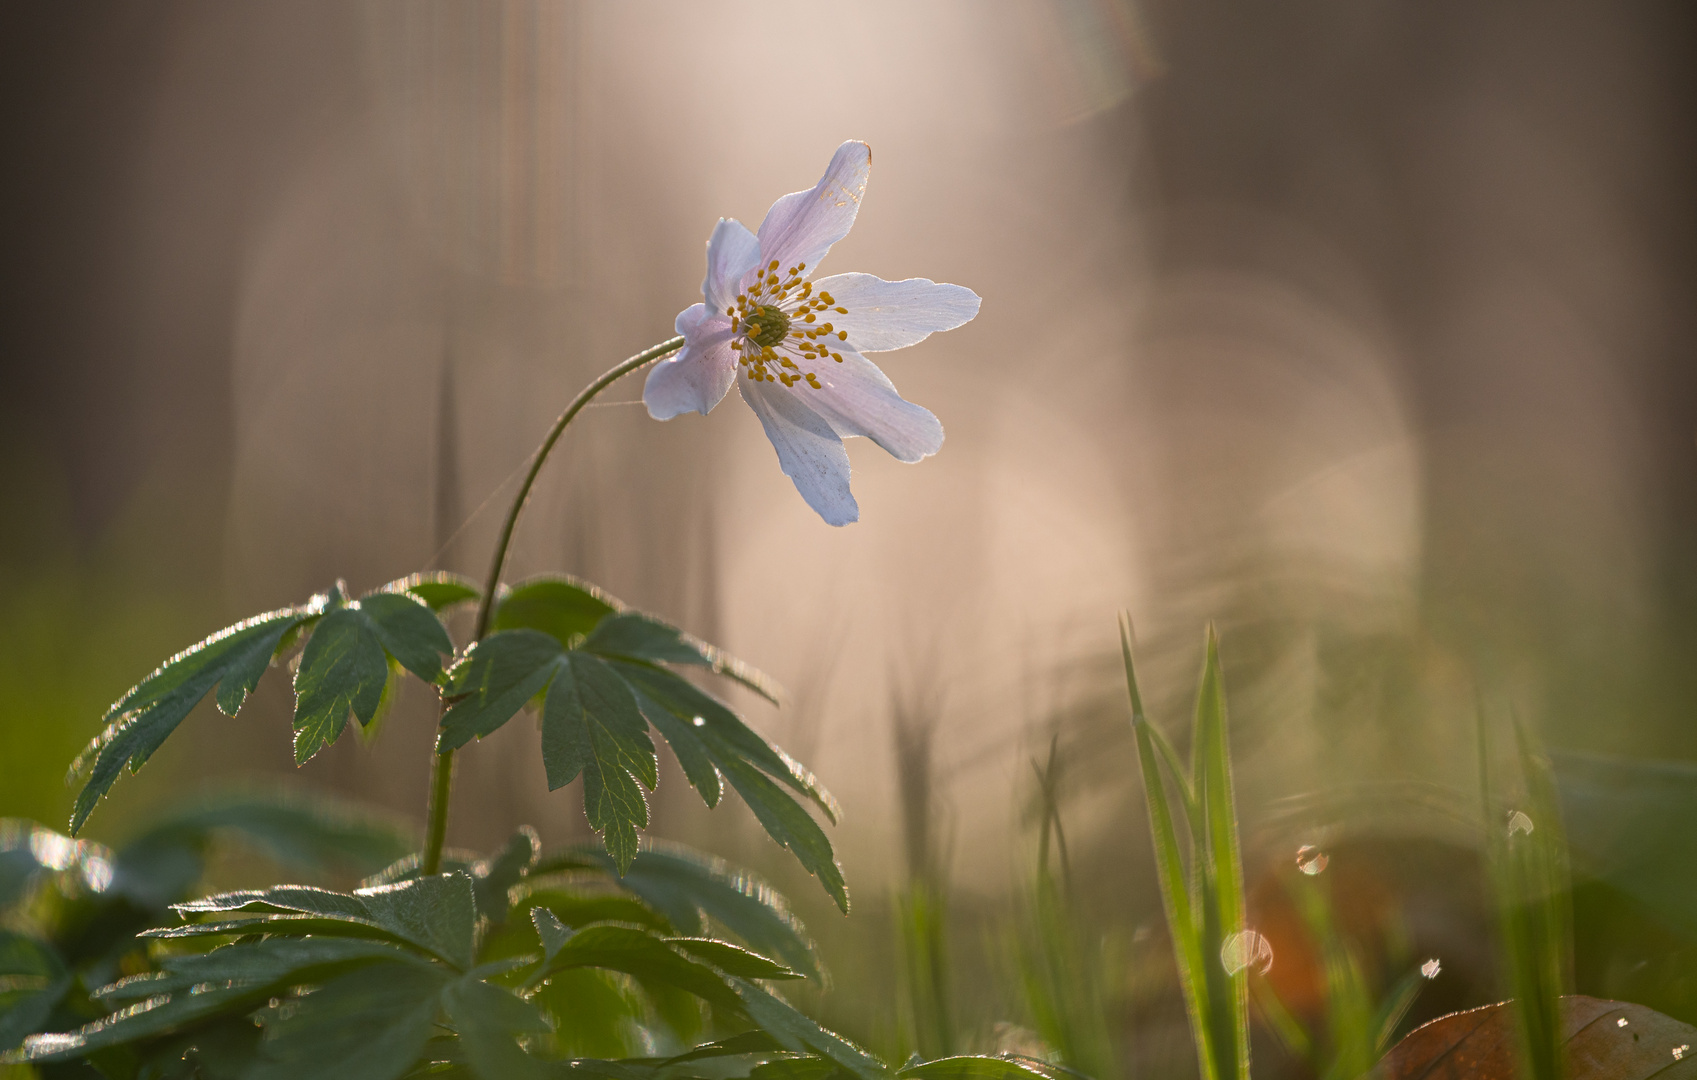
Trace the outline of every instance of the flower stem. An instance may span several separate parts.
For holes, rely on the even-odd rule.
[[[678,336],[658,344],[619,363],[584,388],[560,415],[534,455],[531,465],[508,512],[498,539],[480,600],[470,644],[475,644],[487,633],[502,572],[516,525],[544,463],[567,426],[595,396],[622,377],[683,347],[685,338]],[[454,750],[435,754],[432,773],[426,845],[421,869],[424,874],[439,873],[446,829],[452,778]]]

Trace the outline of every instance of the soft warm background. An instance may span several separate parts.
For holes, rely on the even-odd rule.
[[[967,917],[991,917],[1030,862],[1032,762],[1059,735],[1064,820],[1097,917],[1132,931],[1159,924],[1115,662],[1114,611],[1133,611],[1159,713],[1178,731],[1210,618],[1222,631],[1252,876],[1312,837],[1387,837],[1376,889],[1401,898],[1423,941],[1478,953],[1477,896],[1457,817],[1472,798],[1474,710],[1518,713],[1556,748],[1697,761],[1697,406],[1693,14],[1686,4],[1298,2],[420,3],[7,4],[0,13],[0,395],[0,814],[64,820],[63,769],[111,701],[162,657],[228,622],[345,580],[364,589],[427,565],[481,574],[512,474],[571,392],[614,361],[670,334],[672,317],[698,296],[705,237],[720,214],[756,224],[773,197],[811,184],[844,138],[875,147],[870,198],[826,268],[959,282],[985,298],[976,322],[889,358],[885,370],[949,430],[942,454],[914,468],[853,444],[862,523],[833,531],[806,510],[741,403],[658,426],[636,404],[639,382],[614,387],[562,445],[523,524],[512,569],[575,572],[752,660],[791,688],[783,711],[745,702],[755,723],[818,772],[847,809],[835,838],[860,911],[836,922],[737,806],[708,816],[674,773],[657,794],[655,829],[776,873],[826,940],[886,942],[878,912],[923,839]],[[229,770],[346,793],[421,818],[433,711],[417,686],[372,747],[350,738],[297,773],[289,763],[286,680],[274,677],[239,721],[205,710],[91,822],[100,837]],[[573,791],[548,795],[528,722],[463,755],[451,842],[483,848],[526,820],[554,842],[583,834]],[[888,1023],[865,951],[840,944],[837,1015],[862,1034]],[[1148,992],[1142,1061],[1183,1060],[1182,1020]],[[928,765],[898,798],[896,748]],[[1488,956],[1445,958],[1480,986]],[[969,967],[985,940],[969,929],[958,947]],[[1453,870],[1453,895],[1418,899]],[[1158,948],[1127,964],[1159,972]]]

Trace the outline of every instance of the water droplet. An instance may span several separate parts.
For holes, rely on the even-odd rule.
[[[1428,980],[1434,979],[1441,971],[1441,964],[1438,958],[1433,958],[1428,960],[1421,965],[1420,972],[1423,977]]]
[[[1329,856],[1315,845],[1302,845],[1296,853],[1297,866],[1302,873],[1309,876],[1314,876],[1324,872],[1329,862]]]
[[[1229,975],[1235,975],[1248,968],[1253,968],[1260,974],[1266,974],[1272,968],[1274,956],[1272,947],[1264,936],[1253,930],[1245,930],[1230,935],[1221,946],[1220,961]]]
[[[696,727],[703,727],[707,724],[703,716],[695,716],[692,720],[692,725]]]
[[[1676,1061],[1682,1059],[1685,1053],[1690,1050],[1690,1044],[1684,1044],[1672,1049],[1672,1056]]]
[[[1534,825],[1532,819],[1523,812],[1516,810],[1509,816],[1508,825],[1508,833],[1511,837],[1517,833],[1529,835],[1534,831]]]
[[[1617,1020],[1617,1027],[1624,1027],[1628,1025],[1628,1018],[1622,1017]]]

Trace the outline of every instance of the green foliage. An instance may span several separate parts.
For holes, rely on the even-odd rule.
[[[1203,1080],[1247,1080],[1249,1075],[1248,958],[1232,955],[1247,949],[1243,879],[1232,784],[1225,704],[1215,632],[1209,627],[1193,730],[1192,759],[1188,777],[1164,737],[1146,718],[1135,675],[1130,620],[1121,614],[1122,655],[1162,898]],[[1188,867],[1175,825],[1182,820],[1190,841]],[[1176,816],[1167,789],[1167,778],[1178,793]]]
[[[1075,906],[1070,862],[1059,810],[1061,771],[1060,740],[1053,738],[1045,765],[1032,764],[1038,783],[1039,837],[1037,863],[1031,888],[1009,943],[1012,974],[1033,1029],[1066,1066],[1098,1080],[1115,1080],[1121,1068],[1110,1028],[1112,993],[1118,973],[1114,952],[1099,933],[1092,935]],[[1059,877],[1050,869],[1050,851],[1058,851]]]
[[[427,597],[451,603],[457,586],[446,580],[410,577],[349,603],[340,584],[302,604],[256,616],[223,630],[172,657],[108,708],[101,731],[72,765],[72,773],[89,773],[73,809],[70,830],[74,836],[123,770],[137,771],[213,688],[218,709],[228,716],[235,716],[268,667],[304,635],[310,634],[296,677],[296,759],[302,763],[339,736],[350,710],[365,726],[373,722],[387,694],[391,662],[431,682],[441,675],[439,655],[452,653],[452,643],[424,597],[413,595],[408,588],[425,588]]]
[[[1530,1080],[1558,1080],[1562,1074],[1563,1046],[1560,999],[1572,986],[1570,883],[1565,841],[1553,773],[1549,763],[1536,749],[1525,727],[1515,720],[1516,770],[1522,809],[1500,803],[1493,777],[1489,730],[1482,709],[1477,733],[1485,855],[1497,919],[1502,962],[1515,1004],[1522,1061]]]
[[[430,683],[442,675],[440,656],[453,653],[453,644],[434,612],[423,601],[403,592],[378,592],[330,611],[320,619],[303,651],[295,682],[297,701],[294,717],[296,762],[302,764],[339,737],[350,711],[364,727],[372,725],[389,692],[391,663],[399,666]]]
[[[18,933],[0,937],[0,965],[15,990],[0,1001],[0,1030],[10,1035],[11,1061],[46,1066],[96,1057],[123,1076],[357,1077],[390,1080],[416,1074],[457,1074],[486,1080],[590,1074],[636,1080],[699,1075],[685,1063],[735,1058],[709,1075],[883,1077],[886,1065],[798,1012],[768,986],[806,977],[755,943],[764,942],[818,970],[812,947],[781,897],[754,878],[676,847],[638,853],[626,878],[617,877],[611,857],[588,847],[539,856],[533,833],[522,829],[508,845],[483,859],[454,858],[449,873],[422,876],[412,855],[350,893],[296,885],[230,892],[172,904],[181,924],[142,931],[152,969],[94,988],[81,1026],[41,1032],[54,1007],[35,999],[67,979],[64,964],[47,943]],[[635,1042],[669,1041],[706,1023],[717,1039],[675,1057],[578,1058],[572,1045],[620,1029],[649,1032]],[[740,944],[704,933],[720,914],[747,931]],[[167,830],[185,831],[194,814],[183,814]],[[659,898],[672,916],[643,900],[644,891]],[[583,1031],[585,1006],[598,1032]]]
[[[710,808],[719,802],[727,779],[775,841],[792,851],[845,912],[848,904],[846,887],[828,839],[814,818],[778,785],[809,799],[834,822],[838,806],[812,775],[748,727],[734,711],[663,665],[706,668],[776,699],[776,686],[752,668],[656,619],[629,609],[592,586],[568,578],[548,577],[522,583],[505,594],[490,620],[495,632],[475,644],[449,674],[438,752],[450,752],[496,731],[527,705],[540,700],[542,757],[551,790],[583,777],[586,814],[621,871],[628,869],[638,850],[638,831],[649,822],[643,787],[653,790],[657,781],[657,756],[648,732],[650,724],[667,740],[692,785]]]
[[[1286,886],[1311,938],[1319,945],[1325,1001],[1325,1031],[1320,1033],[1307,1031],[1285,1006],[1267,980],[1252,979],[1252,996],[1270,1030],[1292,1056],[1306,1062],[1320,1080],[1353,1080],[1366,1074],[1392,1045],[1398,1030],[1427,978],[1418,967],[1407,971],[1380,996],[1368,974],[1359,949],[1342,934],[1335,916],[1327,877],[1286,876]]]

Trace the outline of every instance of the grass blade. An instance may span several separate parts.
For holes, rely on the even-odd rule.
[[[1146,800],[1159,885],[1173,947],[1180,982],[1197,1049],[1201,1080],[1224,1080],[1216,1060],[1214,1041],[1210,1037],[1212,1011],[1206,993],[1208,969],[1219,960],[1204,953],[1201,931],[1191,901],[1189,881],[1179,846],[1172,811],[1161,776],[1160,761],[1144,710],[1135,674],[1130,616],[1122,612],[1120,618],[1122,650],[1133,725]]]
[[[1225,703],[1215,629],[1210,625],[1207,636],[1206,659],[1197,698],[1195,738],[1192,749],[1196,800],[1201,810],[1200,836],[1193,833],[1199,850],[1206,927],[1215,931],[1205,936],[1204,946],[1214,946],[1214,952],[1246,929],[1243,874],[1234,800]],[[1248,966],[1229,973],[1217,962],[1206,965],[1214,1024],[1212,1033],[1222,1077],[1249,1080]]]

